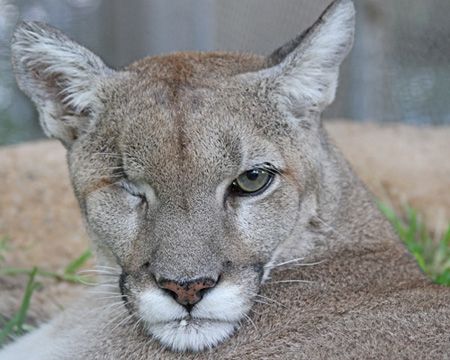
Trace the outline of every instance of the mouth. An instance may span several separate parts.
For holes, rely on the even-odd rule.
[[[213,324],[228,323],[232,324],[235,323],[230,321],[226,321],[219,319],[192,317],[190,314],[186,316],[179,319],[170,320],[164,321],[153,322],[149,322],[148,325],[152,327],[154,326],[158,326],[170,324],[178,326],[179,328],[194,327],[202,326],[205,324]]]
[[[148,334],[158,341],[163,347],[176,352],[198,352],[210,349],[225,341],[234,333],[250,308],[252,303],[249,298],[243,295],[242,287],[225,282],[209,292],[189,311],[159,289],[149,289],[140,294],[138,306],[139,316],[144,320],[143,324]]]

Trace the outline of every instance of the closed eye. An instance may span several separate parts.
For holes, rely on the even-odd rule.
[[[124,180],[119,183],[119,187],[123,189],[129,194],[141,200],[141,202],[146,203],[147,199],[145,193],[139,190],[137,186],[132,183]]]

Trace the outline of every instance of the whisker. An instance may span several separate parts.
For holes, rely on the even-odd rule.
[[[118,286],[118,283],[116,282],[89,282],[82,280],[80,280],[80,284],[81,283],[88,286],[99,287],[114,287]]]
[[[256,325],[252,319],[251,319],[249,315],[245,314],[242,315],[247,319],[247,321],[251,323],[251,324],[254,328],[257,333],[259,334],[259,331]]]
[[[95,268],[108,269],[112,270],[117,271],[120,273],[121,271],[119,267],[114,267],[102,265],[96,265]]]
[[[333,227],[327,223],[322,219],[318,216],[317,215],[313,217],[315,218],[313,219],[317,220],[324,225],[333,232],[338,235],[341,239],[345,240],[347,238],[345,237]]]
[[[266,296],[265,296],[258,294],[253,294],[257,297],[259,297],[273,303],[282,307],[287,308],[285,305],[277,301]]]
[[[262,313],[258,312],[251,308],[249,311],[254,313],[260,316],[262,316]],[[266,303],[268,305],[272,305],[267,303]],[[256,300],[255,302],[257,302]]]
[[[292,264],[293,263],[295,262],[294,260],[290,261],[288,261],[278,264],[267,266],[267,268],[274,268],[289,264],[294,267],[305,267],[317,265],[321,264],[327,261],[326,259],[323,260],[315,262],[307,263]]]
[[[276,264],[272,265],[267,265],[263,267],[265,268],[272,268],[281,266],[285,265],[302,260],[304,260],[304,257],[300,258],[298,258],[290,260]]]
[[[116,308],[118,308],[118,309],[122,306],[124,306],[124,302],[122,301],[116,301],[112,303],[103,304],[99,304],[99,306],[93,308],[98,309],[102,309],[102,311],[112,310]]]
[[[255,300],[252,300],[256,303],[258,303],[271,306],[275,306],[276,304],[271,303],[260,300],[253,299]]]
[[[298,267],[306,266],[304,267],[318,265],[326,262],[328,260],[326,259],[323,260],[309,263],[306,263],[294,264],[294,266],[300,266]]]
[[[115,295],[119,294],[119,291],[115,292],[109,291],[111,292],[105,291],[95,291],[95,289],[91,289],[93,290],[87,291],[92,294],[109,295]],[[116,289],[119,290],[119,288]]]
[[[96,282],[89,282],[82,279],[78,279],[78,282],[84,285],[89,286],[95,286],[99,284]]]
[[[128,309],[124,309],[114,316],[102,327],[101,331],[105,331],[106,330],[108,326],[112,325],[112,324],[123,316],[127,313],[128,313]]]
[[[132,332],[136,331],[139,325],[143,320],[144,322],[144,319],[141,315],[135,324],[132,328]]]
[[[118,283],[99,283],[96,285],[100,288],[118,288]]]
[[[108,280],[112,280],[110,281],[99,282],[98,285],[100,287],[108,288],[118,287],[119,285],[119,280],[118,278],[116,279],[106,279]]]
[[[102,155],[106,156],[117,157],[122,158],[122,155],[117,153],[113,153],[101,152],[97,152],[95,153],[90,154],[93,155]]]
[[[285,283],[314,283],[317,281],[303,280],[299,280],[296,279],[292,280],[284,280],[272,281],[267,284]]]
[[[109,272],[105,270],[98,270],[92,269],[88,269],[86,270],[82,270],[76,273],[79,275],[86,274],[97,274],[111,276],[115,276],[117,277],[121,274]]]
[[[110,332],[112,332],[123,324],[130,320],[130,319],[136,315],[137,314],[134,313],[130,314],[130,315],[126,317],[110,330]]]
[[[95,268],[87,269],[83,269],[83,271],[101,272],[103,272],[113,274],[118,274],[120,273],[118,269],[114,269],[114,271],[112,271],[113,268],[106,268],[96,266]]]
[[[103,309],[106,310],[110,310],[114,308],[120,308],[120,307],[125,305],[123,301],[117,301],[119,302],[115,302],[111,304],[109,304]]]
[[[93,310],[97,312],[98,313],[103,313],[111,311],[115,311],[120,310],[121,306],[124,306],[124,302],[122,301],[116,301],[112,303],[102,304],[101,303],[93,306],[93,307],[90,308],[91,312]]]
[[[124,297],[127,297],[127,295],[118,294],[114,295],[108,296],[97,298],[99,300],[116,299],[118,298],[121,299]]]

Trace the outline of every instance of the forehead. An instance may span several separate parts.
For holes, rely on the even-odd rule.
[[[150,173],[154,176],[160,176],[162,181],[175,174],[218,176],[234,173],[247,157],[256,158],[264,152],[270,151],[270,146],[254,122],[250,121],[252,115],[251,102],[255,102],[255,96],[247,92],[236,83],[230,87],[230,79],[233,75],[254,70],[261,67],[261,60],[243,55],[211,54],[180,54],[157,58],[151,58],[130,67],[132,81],[127,82],[126,91],[127,101],[121,103],[122,129],[119,142],[125,161],[125,166],[136,177],[142,177]]]
[[[164,177],[174,172],[174,166],[178,170],[192,172],[207,168],[214,165],[219,166],[224,163],[233,163],[239,161],[241,151],[239,138],[232,130],[230,122],[218,121],[219,116],[211,113],[201,104],[194,107],[188,103],[181,103],[176,106],[160,106],[156,105],[149,109],[138,114],[129,113],[126,123],[121,132],[120,149],[129,168],[144,171],[155,169]]]
[[[237,104],[231,96],[224,98],[215,91],[192,91],[180,97],[176,104],[153,105],[148,111],[128,111],[126,123],[121,132],[119,143],[127,172],[137,178],[148,177],[162,182],[178,173],[177,177],[188,177],[190,181],[201,178],[215,182],[228,176],[232,176],[249,166],[269,161],[268,156],[275,153],[274,146],[261,127],[251,120],[251,111],[244,107],[236,108]]]

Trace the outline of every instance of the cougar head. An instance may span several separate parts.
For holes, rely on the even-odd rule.
[[[320,113],[334,98],[340,64],[350,49],[353,40],[354,10],[351,0],[338,0],[331,5],[311,28],[267,57],[221,53],[182,53],[146,58],[118,71],[110,69],[98,57],[49,26],[33,22],[19,24],[12,45],[13,63],[19,87],[36,103],[42,126],[47,135],[59,139],[67,148],[71,180],[100,264],[117,267],[121,272],[118,286],[129,311],[142,319],[148,332],[164,346],[175,351],[199,351],[213,347],[231,336],[250,309],[261,284],[284,243],[295,235],[296,254],[308,253],[313,245],[308,234],[308,224],[317,209],[315,200],[320,188],[321,160],[325,151],[321,136]]]

